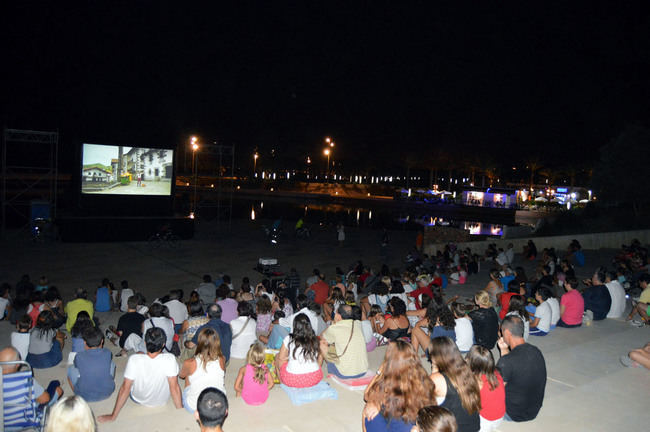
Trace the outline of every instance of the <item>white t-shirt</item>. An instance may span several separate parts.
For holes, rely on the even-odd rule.
[[[455,327],[456,339],[456,343],[458,348],[461,352],[465,352],[469,351],[474,342],[474,336],[472,324],[470,319],[466,317],[455,319],[456,326]]]
[[[610,294],[611,300],[611,306],[606,318],[619,318],[623,316],[626,306],[626,302],[625,291],[621,284],[615,280],[605,284]]]
[[[163,304],[168,307],[169,311],[169,316],[174,322],[174,324],[182,324],[188,317],[188,313],[186,305],[178,300],[174,299],[167,302],[168,303]]]
[[[138,403],[143,405],[152,407],[165,405],[170,396],[168,377],[176,377],[179,372],[179,368],[175,358],[171,353],[160,353],[155,358],[151,358],[146,354],[135,354],[129,357],[124,374],[124,377],[133,381],[131,389],[131,397]]]
[[[256,320],[251,318],[246,325],[242,332],[242,328],[248,317],[240,316],[229,323],[231,327],[233,337],[231,347],[230,358],[245,359],[251,345],[257,340],[256,331]]]
[[[21,360],[25,361],[28,353],[29,344],[30,340],[30,333],[21,333],[16,331],[11,333],[11,344],[20,354]]]
[[[368,320],[362,320],[361,323],[362,333],[363,333],[366,344],[370,343],[373,338],[373,332],[371,322]]]
[[[1,320],[4,316],[6,309],[7,305],[9,304],[9,300],[7,298],[1,297],[0,298],[0,318]]]
[[[128,299],[129,297],[134,295],[134,291],[133,290],[129,288],[124,288],[126,289],[122,289],[120,294],[121,298],[120,305],[120,309],[123,313],[128,311]]]
[[[536,308],[535,313],[535,317],[540,319],[537,326],[538,329],[548,333],[550,331],[550,327],[552,318],[552,310],[551,306],[548,300],[543,302]]]
[[[551,325],[554,326],[556,325],[560,318],[560,308],[559,301],[555,298],[548,298],[547,302],[551,308]]]
[[[289,329],[289,333],[293,331],[293,322],[295,318],[298,314],[303,313],[309,318],[312,328],[317,335],[319,335],[319,325],[318,316],[313,312],[307,308],[303,308],[289,317],[280,318],[279,323],[280,325]],[[324,328],[320,331],[324,330]]]
[[[167,350],[171,350],[173,343],[173,339],[175,334],[174,327],[172,320],[168,318],[164,317],[155,317],[146,319],[143,324],[143,339],[148,329],[153,327],[157,327],[161,328],[165,332],[166,338],[166,346]]]
[[[288,357],[287,372],[294,374],[305,374],[317,371],[319,367],[317,360],[306,360],[302,352],[303,351],[301,347],[295,348],[294,344],[290,342],[291,338],[290,334],[283,339],[283,344],[288,350]],[[296,355],[294,356],[294,350]]]

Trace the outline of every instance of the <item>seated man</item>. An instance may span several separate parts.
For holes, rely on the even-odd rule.
[[[201,392],[197,401],[197,409],[195,412],[195,417],[200,426],[201,432],[223,432],[222,426],[228,415],[228,400],[223,392],[213,387],[208,387]]]
[[[125,347],[125,343],[131,334],[134,334],[140,338],[142,337],[142,327],[145,317],[141,314],[137,312],[138,300],[137,296],[131,295],[127,301],[127,312],[120,317],[118,321],[117,329],[110,327],[110,329],[115,335],[114,337],[107,332],[112,343],[121,346],[121,351],[115,356],[121,356],[127,354],[127,350]],[[119,341],[115,338],[119,335]]]
[[[82,334],[85,350],[76,354],[74,361],[74,365],[68,368],[68,378],[70,386],[74,392],[88,402],[100,401],[109,397],[113,392],[115,388],[114,378],[115,372],[115,365],[113,361],[111,352],[107,349],[103,348],[104,339],[100,330],[95,327],[89,327],[84,330]]]
[[[333,324],[322,333],[321,342],[321,351],[323,356],[327,361],[328,372],[333,374],[341,378],[356,378],[364,375],[368,369],[368,360],[366,348],[366,344],[363,333],[361,322],[353,320],[352,307],[343,303],[338,308],[334,316]],[[335,344],[336,354],[333,356],[328,356],[328,345]]]
[[[214,303],[208,306],[207,310],[207,314],[210,321],[197,329],[192,340],[190,341],[185,341],[185,347],[189,349],[195,348],[198,343],[198,335],[203,328],[210,327],[216,330],[219,336],[221,344],[221,349],[227,363],[229,361],[232,341],[232,330],[229,324],[226,323],[221,320],[222,310],[218,304]]]
[[[643,290],[640,296],[638,303],[634,303],[631,311],[626,320],[632,320],[632,326],[641,327],[650,324],[650,317],[649,319],[650,311],[650,274],[643,274],[638,278],[639,285]],[[633,320],[635,314],[639,314],[641,320]]]
[[[316,304],[323,305],[326,301],[329,295],[330,287],[325,281],[325,275],[320,273],[318,281],[311,285],[306,291],[307,296],[313,295],[313,300]]]
[[[4,418],[3,422],[5,431],[22,430],[29,427],[34,424],[39,424],[42,417],[43,411],[33,413],[31,407],[9,406],[8,404],[27,397],[29,391],[28,380],[19,373],[20,364],[14,365],[2,365],[3,399],[3,408]],[[32,386],[32,402],[40,407],[53,405],[63,393],[59,381],[50,381],[46,391],[34,378]],[[12,347],[7,347],[0,351],[0,362],[11,362],[21,360],[20,355],[16,349]],[[33,422],[27,421],[31,418],[35,419]]]
[[[524,324],[521,318],[511,314],[505,318],[501,325],[501,337],[498,341],[501,357],[497,365],[505,384],[506,420],[518,422],[529,421],[535,419],[541,407],[543,402],[547,377],[545,361],[541,351],[536,347],[525,342],[524,337]]]
[[[176,333],[179,333],[183,323],[188,317],[188,312],[187,307],[182,301],[183,294],[183,290],[180,289],[170,290],[169,301],[163,304],[168,308],[169,312],[169,316],[174,322],[174,329]]]
[[[151,407],[162,406],[166,404],[170,394],[176,409],[182,408],[181,393],[177,378],[179,367],[174,356],[169,353],[163,353],[166,342],[165,332],[160,328],[154,327],[147,330],[145,334],[146,354],[135,354],[129,357],[124,374],[124,381],[118,393],[112,414],[99,416],[97,420],[101,422],[107,422],[114,421],[118,416],[120,411],[130,396],[136,403]]]
[[[593,320],[604,320],[611,309],[612,300],[609,291],[604,284],[606,272],[601,268],[593,274],[593,275],[591,280],[586,280],[584,281],[587,286],[582,293],[584,301],[584,305],[585,311],[590,310],[593,314]]]

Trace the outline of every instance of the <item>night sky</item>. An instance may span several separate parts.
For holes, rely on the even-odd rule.
[[[335,156],[347,165],[392,166],[412,156],[422,159],[441,149],[458,158],[479,157],[507,165],[538,156],[548,165],[585,162],[597,158],[597,149],[618,134],[628,124],[650,125],[650,14],[642,2],[505,2],[496,7],[490,2],[296,2],[290,6],[274,2],[237,2],[235,7],[188,8],[167,2],[42,2],[5,2],[2,8],[3,48],[2,121],[6,127],[60,131],[64,167],[74,159],[80,142],[152,146],[186,145],[189,134],[198,134],[202,139],[236,145],[244,166],[257,145],[263,156],[273,148],[285,163],[298,164],[308,155],[322,159],[322,139],[329,135],[337,141]]]

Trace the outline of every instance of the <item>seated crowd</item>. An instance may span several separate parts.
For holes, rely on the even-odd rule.
[[[150,303],[123,280],[119,292],[104,278],[91,301],[85,288],[77,290],[74,299],[65,304],[57,289],[42,278],[35,287],[26,275],[16,286],[12,297],[7,283],[2,288],[4,315],[18,329],[11,335],[12,346],[0,351],[0,361],[26,360],[33,368],[51,368],[63,361],[62,351],[67,336],[72,340],[67,380],[76,397],[62,399],[60,411],[77,409],[81,414],[86,402],[109,399],[115,391],[115,364],[110,350],[105,347],[104,334],[119,350],[115,356],[129,356],[111,413],[97,417],[98,422],[115,421],[129,398],[142,406],[164,406],[171,397],[174,406],[194,414],[204,430],[219,430],[227,413],[225,378],[231,358],[246,360],[235,376],[234,395],[250,405],[265,404],[275,383],[294,388],[309,388],[322,382],[324,363],[328,373],[342,379],[362,378],[369,372],[368,352],[387,344],[383,363],[365,391],[364,431],[395,431],[492,431],[504,420],[518,422],[534,420],[543,404],[547,370],[542,352],[527,342],[530,336],[547,336],[557,327],[573,328],[607,318],[622,318],[627,303],[619,274],[600,268],[580,287],[572,264],[580,247],[573,243],[561,261],[553,250],[543,250],[536,278],[528,279],[522,266],[512,269],[514,254],[512,247],[488,253],[495,266],[484,289],[475,293],[471,302],[463,302],[456,296],[446,301],[444,291],[449,283],[465,283],[478,256],[450,245],[441,253],[418,262],[403,274],[383,267],[377,275],[358,261],[346,274],[338,268],[333,281],[316,269],[303,286],[294,268],[287,279],[274,285],[266,278],[254,287],[246,277],[237,289],[226,274],[215,281],[207,274],[185,302],[180,288]],[[629,318],[638,313],[645,324],[649,316],[650,276],[643,271],[634,278],[643,291]],[[45,389],[34,381],[33,399],[38,406],[53,405],[63,393],[59,381],[53,381]],[[117,326],[102,331],[95,311],[122,310]],[[628,364],[647,364],[648,347],[630,353]],[[18,417],[5,416],[5,428],[17,427]],[[19,366],[2,366],[4,376],[16,374]],[[423,368],[420,353],[431,362],[431,374]],[[528,242],[527,255],[535,247]]]

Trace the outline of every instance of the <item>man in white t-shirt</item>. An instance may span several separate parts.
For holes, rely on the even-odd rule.
[[[626,307],[626,295],[623,287],[618,280],[615,272],[610,273],[608,272],[605,278],[605,285],[609,292],[611,299],[611,304],[610,309],[606,317],[609,318],[621,318],[624,314]]]
[[[96,419],[100,422],[108,422],[113,421],[117,418],[120,411],[130,396],[136,403],[151,407],[161,406],[166,404],[170,394],[176,409],[182,408],[181,393],[177,377],[179,370],[175,357],[171,354],[162,352],[165,346],[166,340],[165,332],[161,328],[155,327],[146,331],[145,338],[147,349],[147,354],[134,354],[129,358],[124,375],[124,380],[117,397],[112,414],[100,416]]]
[[[169,316],[174,322],[174,329],[177,334],[180,330],[184,321],[188,319],[188,312],[187,307],[182,301],[182,290],[172,290],[169,297],[171,299],[163,305],[168,307],[169,312]]]
[[[120,300],[120,311],[126,313],[128,310],[128,306],[127,302],[129,297],[135,295],[135,293],[128,285],[128,281],[125,280],[121,281]]]

